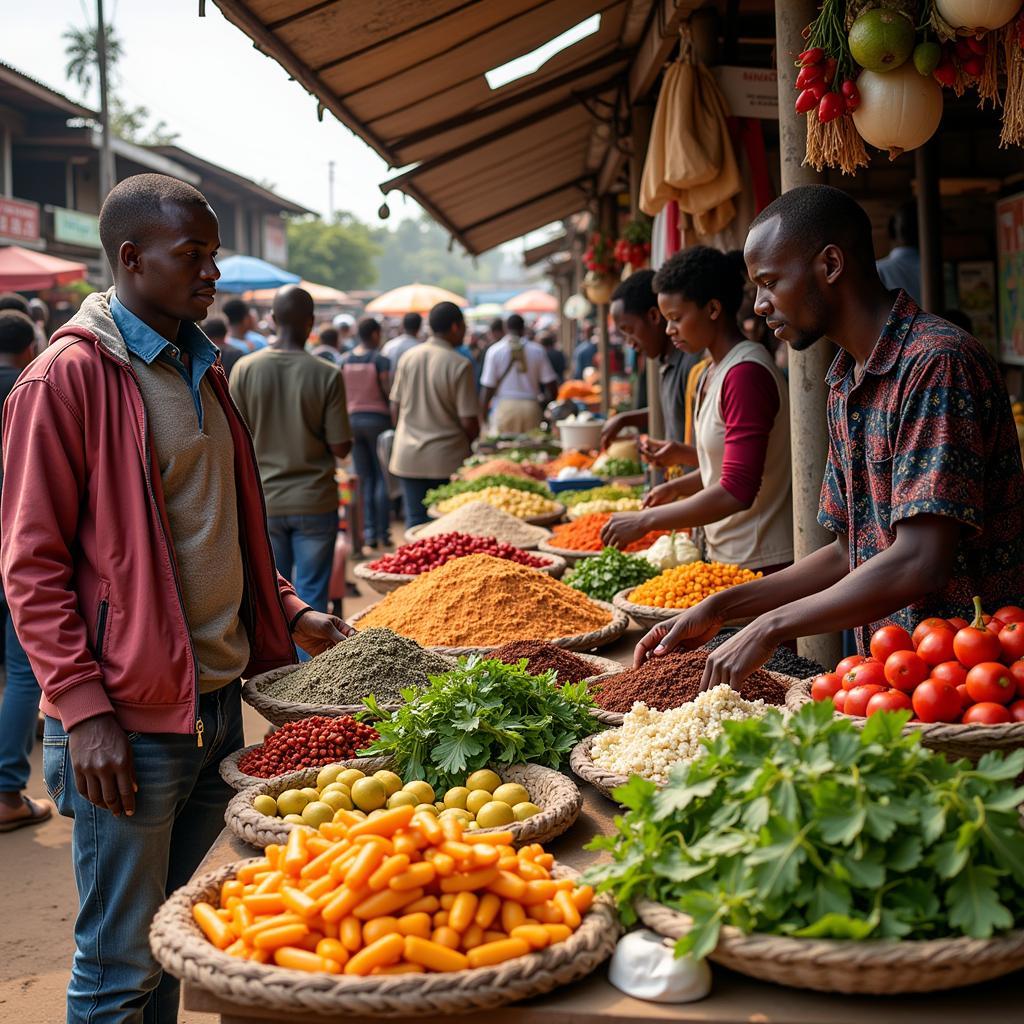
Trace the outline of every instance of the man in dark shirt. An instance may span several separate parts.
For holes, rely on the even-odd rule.
[[[3,611],[6,619],[5,648],[6,683],[0,713],[0,833],[45,821],[51,817],[52,807],[48,801],[29,799],[23,792],[30,775],[29,757],[35,736],[40,696],[39,687],[17,635],[4,601]],[[6,399],[22,371],[33,360],[35,331],[31,318],[17,309],[9,307],[0,310],[0,404]]]
[[[217,347],[220,351],[221,362],[226,375],[230,378],[234,365],[247,354],[231,344],[228,340],[228,326],[226,320],[219,316],[212,316],[202,322],[201,327],[206,335]]]
[[[695,639],[731,619],[755,619],[709,657],[701,685],[737,684],[766,661],[779,643],[793,638],[856,628],[862,649],[870,630],[891,622],[909,629],[928,616],[968,615],[974,594],[990,609],[1020,601],[1024,587],[1024,476],[1008,394],[995,363],[975,338],[939,317],[923,312],[905,291],[887,292],[875,267],[870,220],[854,199],[837,189],[815,184],[787,191],[753,220],[744,250],[749,276],[758,289],[754,308],[777,338],[799,352],[829,336],[840,349],[827,377],[829,454],[818,521],[837,536],[834,542],[780,572],[718,594],[648,633],[636,648],[636,663]]]

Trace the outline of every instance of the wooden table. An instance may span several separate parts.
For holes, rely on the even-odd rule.
[[[609,984],[605,966],[584,980],[541,997],[493,1010],[451,1017],[411,1017],[398,1020],[437,1024],[455,1019],[470,1024],[592,1024],[596,1021],[620,1024],[649,1024],[653,1022],[698,1022],[702,1024],[967,1024],[1020,1024],[1024,1019],[1024,971],[984,985],[925,996],[881,997],[832,995],[782,987],[756,981],[712,964],[713,990],[704,1001],[681,1005],[660,1005],[630,998]],[[546,846],[558,860],[580,871],[598,861],[598,854],[582,849],[596,835],[609,833],[618,807],[583,780],[576,780],[583,795],[583,809],[573,828]],[[292,1015],[234,1004],[186,982],[183,991],[185,1009],[220,1014],[221,1024],[257,1024],[269,1021],[291,1024],[333,1020],[354,1024],[379,1024],[380,1019],[347,1016],[315,1017],[304,1013]],[[198,869],[197,876],[231,861],[253,856],[255,851],[225,829]],[[627,663],[641,631],[632,629],[603,655]]]

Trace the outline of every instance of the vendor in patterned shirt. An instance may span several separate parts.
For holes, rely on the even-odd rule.
[[[767,207],[752,223],[744,250],[749,275],[757,288],[755,308],[778,339],[801,352],[828,336],[840,349],[827,377],[829,452],[818,519],[837,539],[783,571],[707,598],[691,610],[652,629],[636,646],[635,663],[687,645],[732,618],[754,620],[709,656],[702,687],[739,683],[767,660],[781,641],[855,628],[862,651],[872,630],[890,622],[910,630],[925,616],[969,616],[974,594],[991,610],[1024,597],[1024,473],[1007,391],[995,362],[975,338],[941,318],[922,311],[904,291],[887,292],[876,271],[870,221],[861,207],[842,190],[815,184],[792,189]],[[800,440],[793,438],[793,460],[800,459]]]

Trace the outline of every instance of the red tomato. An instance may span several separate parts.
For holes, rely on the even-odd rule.
[[[919,719],[924,722],[954,722],[959,721],[962,711],[960,696],[955,688],[940,681],[929,679],[921,683],[915,690],[912,696],[913,709]]]
[[[1010,710],[1002,704],[991,702],[980,702],[973,705],[964,712],[962,719],[963,723],[967,724],[971,723],[988,725],[1010,723],[1013,719]]]
[[[891,689],[881,693],[877,693],[870,697],[866,707],[867,718],[879,711],[912,710],[912,703],[910,697],[905,693],[897,689]]]
[[[884,664],[889,656],[896,651],[913,651],[913,646],[910,634],[901,626],[891,625],[882,627],[873,634],[870,643],[871,655],[879,661]]]
[[[947,619],[948,623],[955,631],[965,627],[969,624],[967,620],[959,617]]]
[[[998,636],[983,626],[968,625],[955,634],[953,648],[956,659],[969,668],[982,663],[997,660],[1001,653],[1001,649]]]
[[[827,673],[816,676],[812,681],[811,688],[812,698],[816,701],[832,698],[842,687],[842,682],[839,676],[833,673]]]
[[[1024,698],[1024,658],[1015,662],[1009,666],[1009,672],[1012,678],[1016,681],[1018,693],[1018,696]]]
[[[858,655],[852,655],[840,661],[835,670],[835,674],[841,679],[853,668],[863,663],[867,660],[864,656]]]
[[[847,691],[844,712],[849,715],[865,716],[868,701],[876,694],[886,692],[888,688],[882,685],[870,684],[863,684]]]
[[[1016,722],[1024,722],[1024,700],[1019,700],[1008,706],[1012,720]]]
[[[934,629],[939,628],[950,630],[954,629],[947,620],[936,617],[930,617],[920,622],[914,630],[912,637],[912,641],[915,648],[918,646],[925,635]]]
[[[884,670],[885,677],[889,684],[896,689],[908,693],[912,693],[915,687],[929,675],[929,665],[920,658],[914,651],[902,649],[893,652],[885,661]]]
[[[844,712],[847,693],[845,689],[840,689],[833,695],[832,699],[837,711]],[[1024,704],[1024,700],[1020,703]]]
[[[1016,697],[1017,686],[1007,667],[997,662],[983,662],[969,669],[966,684],[968,692],[976,703],[994,702],[1006,705]]]
[[[1006,623],[993,616],[984,615],[983,620],[987,631],[996,634],[997,636]]]
[[[957,634],[951,629],[941,628],[935,628],[928,632],[922,639],[917,648],[916,654],[929,665],[936,666],[944,662],[955,660],[954,641]]]
[[[1001,620],[1006,624],[1014,622],[1024,622],[1024,609],[1019,606],[1008,605],[999,609],[994,613],[993,617]]]
[[[876,685],[887,688],[884,666],[876,661],[866,661],[852,669],[842,678],[842,687],[849,690],[861,685]]]
[[[956,689],[960,697],[962,708],[966,710],[969,707],[974,703],[973,699],[970,696],[965,683],[956,685]]]
[[[932,678],[940,680],[956,687],[958,687],[966,682],[967,674],[967,670],[958,661],[950,661],[941,663],[933,667],[930,674]]]
[[[1007,663],[1011,663],[1024,657],[1024,621],[1009,621],[998,634],[1003,658]]]

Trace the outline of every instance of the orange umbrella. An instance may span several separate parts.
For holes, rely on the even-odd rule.
[[[366,307],[367,314],[379,314],[389,316],[399,316],[411,312],[426,314],[436,305],[441,302],[451,302],[462,308],[468,307],[469,303],[465,298],[440,287],[418,283],[415,283],[393,289],[372,300]]]
[[[67,260],[17,246],[0,247],[0,288],[7,290],[19,290],[36,291],[54,287],[85,279],[87,268],[85,264]]]
[[[508,312],[543,314],[548,313],[558,313],[558,300],[551,294],[539,289],[530,289],[511,298],[503,305]]]
[[[350,300],[346,292],[328,286],[302,280],[297,285],[311,294],[315,303],[347,304]],[[272,303],[279,288],[267,288],[244,293],[243,300],[260,303]]]

